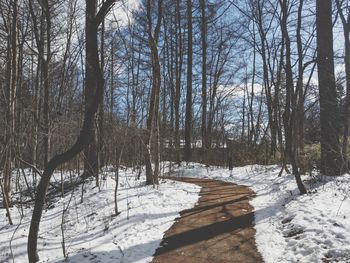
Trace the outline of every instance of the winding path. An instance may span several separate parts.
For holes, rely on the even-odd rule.
[[[197,205],[193,208],[181,212],[181,215],[170,229],[165,234],[160,247],[156,250],[152,263],[159,263],[234,263],[257,263],[262,262],[261,256],[257,250],[255,242],[254,215],[253,209],[248,200],[254,196],[254,192],[247,187],[225,182],[214,180],[177,177],[168,177],[169,179],[196,184],[201,186],[200,198]]]

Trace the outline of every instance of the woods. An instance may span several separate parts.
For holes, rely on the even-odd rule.
[[[7,0],[0,2],[0,120],[2,127],[0,134],[0,168],[1,204],[9,225],[13,224],[13,209],[25,205],[31,209],[32,214],[27,243],[29,263],[39,261],[38,249],[39,225],[50,201],[59,196],[63,197],[73,189],[81,189],[81,204],[84,200],[85,186],[92,181],[99,192],[107,181],[105,172],[113,169],[116,185],[114,195],[115,215],[119,215],[118,200],[119,171],[130,166],[138,179],[157,190],[163,176],[167,175],[164,167],[177,168],[195,163],[220,166],[277,165],[279,178],[284,174],[292,174],[300,195],[309,194],[305,176],[316,174],[332,177],[349,174],[350,80],[350,20],[349,1],[315,0],[260,0],[256,1],[152,0],[129,1],[107,0],[41,0]],[[75,174],[70,180],[64,179],[63,173]],[[60,181],[52,178],[60,171]]]

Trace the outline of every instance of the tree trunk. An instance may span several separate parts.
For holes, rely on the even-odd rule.
[[[85,99],[84,107],[86,112],[94,102],[97,89],[103,89],[103,87],[98,87],[98,82],[96,73],[94,72],[96,69],[96,63],[100,63],[98,58],[95,57],[94,50],[99,48],[94,46],[95,44],[95,35],[94,37],[95,32],[92,32],[93,21],[86,20],[86,59],[90,62],[86,64],[86,78],[84,95]],[[82,176],[83,178],[87,178],[93,176],[96,178],[96,185],[99,186],[98,173],[99,173],[98,136],[97,130],[98,124],[98,119],[96,115],[88,132],[88,144],[84,151],[84,172]],[[96,17],[97,5],[93,0],[87,7],[87,15],[92,17]]]
[[[149,46],[151,50],[152,64],[152,87],[149,108],[147,123],[148,135],[146,146],[145,156],[146,168],[146,184],[158,184],[159,173],[160,169],[159,164],[160,166],[160,153],[159,130],[159,113],[160,91],[161,80],[160,61],[157,47],[159,36],[162,18],[162,0],[158,0],[158,14],[157,23],[154,32],[152,32],[152,15],[151,17],[152,0],[147,0],[147,18],[148,28],[147,26]],[[152,161],[154,158],[154,172],[152,166]]]
[[[201,42],[202,54],[202,95],[201,93],[202,99],[202,122],[201,127],[202,143],[202,147],[208,148],[207,137],[206,132],[207,126],[206,128],[207,116],[207,86],[206,88],[207,82],[207,65],[206,67],[207,59],[207,38],[206,5],[206,1],[204,0],[200,0],[201,18],[201,36],[202,44]]]
[[[18,84],[17,81],[18,73],[17,69],[18,57],[17,39],[18,35],[17,29],[18,23],[18,1],[14,0],[12,3],[13,12],[12,13],[8,43],[7,56],[8,62],[6,66],[7,75],[7,79],[6,81],[8,86],[7,97],[7,125],[6,134],[7,146],[5,152],[5,158],[6,156],[4,167],[3,191],[4,199],[8,202],[4,202],[6,207],[7,208],[12,206],[12,200],[11,196],[12,186],[12,171],[14,164],[14,157],[16,126],[16,102],[17,88]]]
[[[289,36],[287,26],[288,11],[287,0],[280,0],[280,3],[282,11],[281,29],[283,38],[285,43],[285,48],[286,52],[285,57],[286,61],[285,65],[286,77],[286,103],[284,115],[284,128],[286,146],[285,147],[286,151],[286,155],[291,163],[293,172],[300,194],[306,194],[306,190],[302,182],[299,171],[296,156],[296,149],[297,145],[295,142],[296,137],[293,133],[295,130],[295,123],[296,105],[293,78],[291,59],[291,45]]]
[[[98,117],[98,150],[97,155],[98,153],[98,168],[102,168],[105,164],[104,143],[104,94],[99,104]],[[101,27],[101,33],[100,54],[100,66],[103,73],[104,73],[105,62],[104,59],[104,49],[105,43],[104,45],[105,31],[105,23],[103,19]],[[103,87],[103,95],[104,91],[105,87]],[[98,175],[97,177],[97,182],[98,180]],[[101,2],[104,3],[104,0]]]
[[[317,54],[318,76],[320,112],[321,140],[321,173],[326,175],[335,176],[340,174],[340,150],[339,141],[340,129],[339,125],[340,121],[338,108],[337,95],[334,72],[334,63],[332,21],[332,0],[316,0],[316,20],[317,42]]]
[[[175,72],[176,77],[175,88],[174,110],[175,112],[175,131],[174,135],[175,139],[176,155],[176,160],[179,165],[181,160],[180,151],[180,136],[179,132],[180,126],[180,108],[181,86],[182,67],[183,59],[183,43],[182,38],[181,21],[180,4],[180,0],[176,0],[176,21],[175,25],[176,31],[176,45],[175,49],[176,51],[175,58],[176,56],[175,67],[176,67]]]
[[[43,85],[44,93],[43,112],[44,126],[43,124],[44,142],[44,165],[45,167],[50,157],[50,119],[49,115],[50,95],[50,84],[49,67],[51,56],[51,18],[49,5],[48,0],[43,0],[43,11],[45,19],[45,32],[42,33],[46,37],[45,41],[45,45],[44,49],[46,54],[46,59],[43,54],[42,63],[42,71]]]
[[[186,161],[189,162],[191,159],[192,150],[191,149],[192,122],[192,44],[192,6],[192,0],[187,0],[187,10],[188,32],[188,48],[187,53],[188,51],[187,64],[187,84],[186,101],[186,105],[185,128],[185,151],[184,155]]]
[[[67,162],[73,158],[84,149],[89,141],[89,131],[91,131],[97,110],[102,96],[103,78],[99,63],[97,36],[97,30],[102,19],[108,12],[115,0],[106,1],[102,6],[96,16],[95,13],[97,2],[98,1],[86,0],[86,62],[86,85],[91,87],[93,85],[97,86],[93,97],[95,98],[90,105],[85,111],[83,125],[79,135],[74,145],[66,151],[53,157],[48,163],[45,168],[37,188],[36,198],[29,231],[27,247],[29,263],[33,263],[39,261],[39,257],[37,251],[37,243],[39,227],[44,206],[47,189],[52,175],[54,171],[58,166]]]

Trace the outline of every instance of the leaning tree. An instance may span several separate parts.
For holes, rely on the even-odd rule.
[[[86,23],[85,27],[86,40],[85,45],[86,51],[85,64],[86,76],[85,85],[86,89],[94,91],[94,99],[86,109],[84,115],[84,120],[82,128],[78,137],[74,145],[66,151],[53,157],[46,165],[40,181],[37,188],[35,203],[30,226],[27,249],[28,249],[28,258],[30,263],[39,261],[39,257],[37,251],[37,243],[39,227],[46,195],[51,176],[56,168],[60,165],[66,163],[82,151],[87,145],[90,132],[93,128],[93,121],[103,94],[103,86],[104,82],[102,72],[100,65],[98,47],[98,28],[116,0],[108,0],[104,2],[97,12],[97,0],[86,0]]]

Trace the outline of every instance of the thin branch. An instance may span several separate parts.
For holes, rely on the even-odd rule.
[[[101,24],[103,20],[108,13],[112,7],[117,1],[118,0],[107,0],[107,1],[103,3],[97,14],[95,18],[97,28],[100,24]]]

